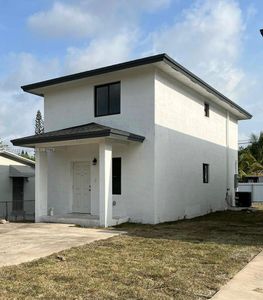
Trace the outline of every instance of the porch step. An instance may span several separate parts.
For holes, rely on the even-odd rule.
[[[52,223],[73,224],[74,224],[85,227],[99,227],[100,225],[98,216],[86,215],[82,214],[84,215],[73,216],[70,214],[66,215],[64,215],[58,216],[60,215],[50,216],[42,216],[40,222]],[[112,220],[112,226],[118,225],[129,221],[129,217],[114,217]]]
[[[67,217],[69,216],[42,216],[41,219],[42,222],[53,223],[72,224],[74,224],[85,227],[99,227],[99,219],[89,218]]]
[[[128,222],[129,221],[129,217],[114,217],[112,220],[112,226],[118,225],[124,223]]]

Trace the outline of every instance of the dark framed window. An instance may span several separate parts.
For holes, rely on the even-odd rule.
[[[209,117],[209,104],[208,103],[204,103],[204,115],[207,117]]]
[[[95,86],[95,117],[102,116],[117,114],[120,114],[120,82],[114,82],[116,83],[111,83],[103,85],[97,86]]]
[[[203,163],[203,183],[209,183],[209,164]]]
[[[115,195],[120,195],[121,193],[121,158],[119,157],[117,158],[112,158],[112,194]]]

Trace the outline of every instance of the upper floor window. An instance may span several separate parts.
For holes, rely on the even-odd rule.
[[[203,183],[209,183],[209,164],[204,163],[203,166]]]
[[[209,117],[209,104],[208,103],[204,103],[204,115],[207,117]]]
[[[116,114],[120,114],[120,82],[116,82],[118,83],[113,83],[97,86],[95,88],[95,117]]]

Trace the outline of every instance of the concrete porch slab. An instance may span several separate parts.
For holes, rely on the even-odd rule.
[[[62,215],[47,216],[43,216],[41,217],[41,221],[47,223],[52,223],[71,224],[75,224],[84,227],[99,227],[100,225],[99,220],[99,216],[92,215],[88,214],[72,213],[68,214]],[[127,217],[114,217],[112,221],[112,222],[111,226],[113,226],[127,222],[128,222],[129,218]]]

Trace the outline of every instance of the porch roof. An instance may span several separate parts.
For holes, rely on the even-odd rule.
[[[71,140],[92,138],[107,137],[123,138],[132,141],[143,142],[145,138],[144,136],[137,135],[129,132],[102,125],[95,123],[91,123],[72,127],[54,131],[47,132],[42,134],[29,136],[17,139],[12,140],[13,145],[18,146],[27,146],[42,143],[54,142],[59,141],[67,141]]]

